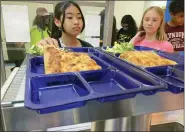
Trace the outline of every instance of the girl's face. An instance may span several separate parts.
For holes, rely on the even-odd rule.
[[[144,16],[143,21],[143,27],[146,33],[151,34],[152,34],[156,33],[159,28],[161,24],[161,16],[153,9],[149,10]]]
[[[63,26],[66,33],[67,33],[73,36],[77,36],[81,33],[83,25],[82,16],[80,12],[77,7],[73,6],[75,5],[70,5],[65,11],[65,18]]]
[[[124,24],[123,22],[122,27],[125,31],[129,29],[128,28],[129,25],[125,23]]]

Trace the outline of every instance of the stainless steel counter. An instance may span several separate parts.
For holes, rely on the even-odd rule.
[[[154,113],[161,112],[176,110],[184,109],[184,93],[178,94],[173,94],[169,92],[161,92],[151,96],[146,96],[142,94],[139,94],[134,98],[118,101],[107,103],[101,103],[97,101],[91,101],[87,103],[84,107],[73,109],[67,110],[45,115],[41,115],[34,111],[28,109],[24,107],[23,98],[24,100],[25,68],[25,62],[20,68],[14,78],[2,100],[1,107],[2,107],[4,124],[7,131],[24,130],[44,130],[55,127],[64,126],[95,121],[111,119],[125,117],[142,115],[150,113]]]

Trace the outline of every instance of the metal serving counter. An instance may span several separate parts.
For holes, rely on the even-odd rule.
[[[142,94],[138,94],[135,98],[127,99],[113,102],[105,103],[101,103],[97,101],[90,101],[83,107],[67,110],[45,115],[41,115],[34,111],[28,109],[24,107],[24,102],[25,76],[26,66],[24,61],[21,67],[20,67],[15,76],[8,87],[7,91],[3,93],[5,93],[1,103],[3,117],[3,121],[5,128],[5,130],[9,131],[37,130],[46,130],[49,128],[64,126],[82,123],[97,121],[110,119],[126,117],[144,115],[151,113],[163,112],[168,111],[179,110],[184,109],[184,93],[176,94],[169,92],[161,92],[150,96],[146,96]]]

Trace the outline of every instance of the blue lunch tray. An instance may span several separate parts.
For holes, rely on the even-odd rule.
[[[160,79],[161,79],[168,84],[168,90],[172,92],[173,93],[177,94],[183,92],[184,92],[184,71],[182,71],[180,70],[175,67],[169,66],[162,66],[164,67],[160,67],[156,69],[157,68],[145,68],[145,70],[151,73]]]
[[[137,93],[144,93],[151,96],[151,92],[161,89],[167,88],[167,85],[158,79],[151,75],[146,73],[141,70],[126,64],[122,63],[118,60],[113,57],[112,59],[107,59],[107,60],[100,56],[100,52],[96,50],[92,51],[94,52],[85,49],[77,50],[81,52],[83,51],[89,53],[89,56],[97,62],[101,67],[102,65],[102,70],[89,71],[73,72],[57,74],[53,74],[45,75],[44,72],[43,57],[28,57],[28,61],[26,79],[25,102],[25,106],[30,109],[36,110],[38,113],[43,114],[55,112],[60,110],[64,110],[74,108],[81,107],[85,105],[87,101],[92,100],[97,100],[101,102],[113,101],[128,98],[135,97]],[[106,57],[109,58],[109,55]]]
[[[156,77],[157,77],[164,82],[166,82],[168,84],[168,88],[167,90],[171,91],[173,93],[179,93],[184,92],[184,79],[182,79],[182,75],[183,77],[184,75],[184,59],[180,56],[176,54],[173,54],[160,51],[154,50],[157,54],[168,59],[170,59],[176,61],[178,64],[174,66],[167,66],[149,67],[143,67],[137,66],[133,64],[128,62],[128,61],[118,58],[119,54],[114,55],[104,52],[104,54],[107,54],[111,56],[116,58],[117,59],[122,61],[122,63],[128,64],[138,68],[145,71],[146,72]],[[173,72],[172,73],[175,71],[178,72],[178,76],[174,78],[173,78],[174,76],[171,74],[169,75],[168,73],[168,76],[173,76],[173,77],[164,77],[167,70],[169,70],[170,67],[173,68]],[[136,49],[139,50],[153,50],[153,49],[145,47],[137,46]],[[180,84],[178,85],[176,85],[177,81],[178,80]],[[178,79],[179,76],[181,76],[181,78]],[[159,75],[162,74],[163,76]],[[175,79],[174,80],[174,81],[171,80]]]

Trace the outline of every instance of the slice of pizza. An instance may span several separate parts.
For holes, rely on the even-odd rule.
[[[86,53],[68,52],[62,51],[59,49],[54,47],[48,46],[44,48],[44,60],[45,74],[59,73],[70,72],[75,72],[91,70],[97,70],[101,69],[101,66],[98,65],[95,60],[91,59],[91,57]]]
[[[174,61],[164,58],[160,56],[154,52],[150,51],[129,51],[122,53],[120,56],[121,59],[124,59],[131,63],[132,63],[138,66],[150,67],[159,66],[171,65],[175,65],[178,64]]]
[[[44,48],[44,62],[45,74],[58,73],[60,72],[60,68],[61,66],[60,62],[62,54],[64,54],[64,52],[59,49],[52,46],[48,46]]]
[[[66,53],[62,58],[62,61],[65,62],[66,68],[67,70],[68,68],[68,72],[73,72],[77,71],[75,72],[90,70],[97,70],[102,68],[95,62],[97,61],[95,61],[89,57],[89,55],[85,53],[81,53],[69,52],[70,53]],[[62,64],[62,69],[64,69],[63,66]],[[68,59],[71,57],[73,59]]]

